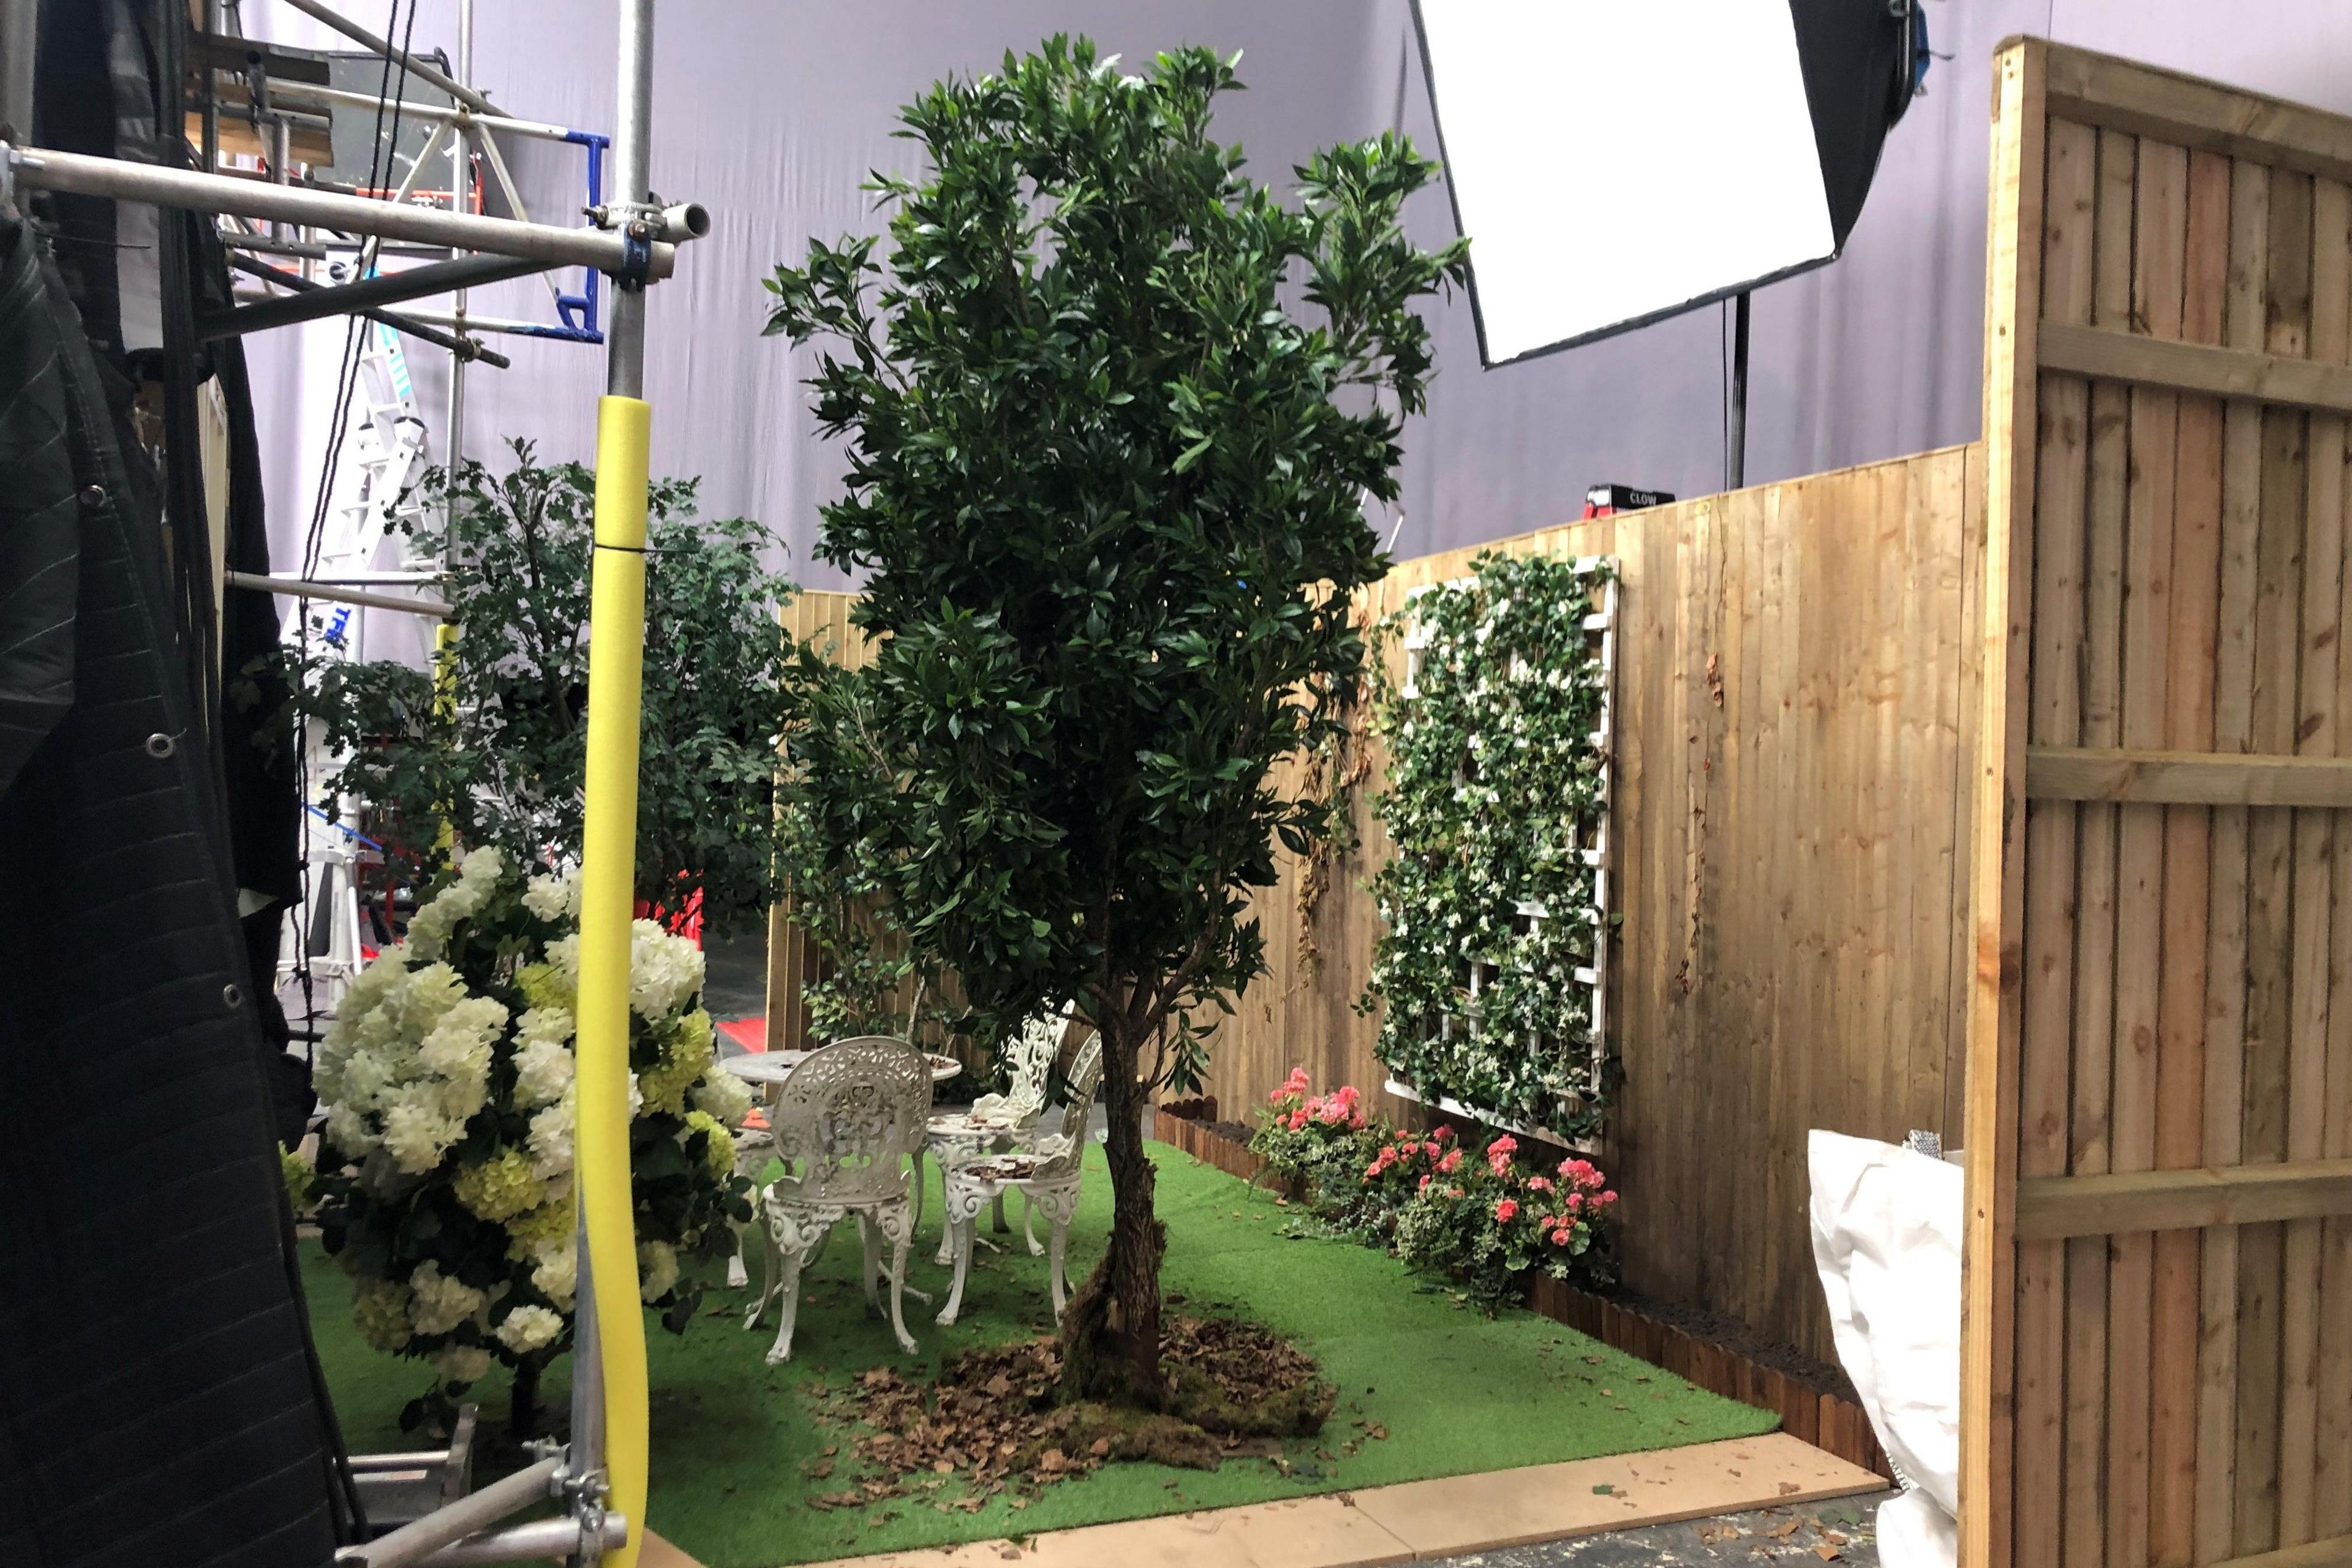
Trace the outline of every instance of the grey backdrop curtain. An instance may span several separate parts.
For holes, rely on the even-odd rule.
[[[1249,91],[1227,101],[1217,132],[1245,145],[1258,177],[1287,185],[1290,168],[1314,147],[1399,126],[1435,149],[1406,0],[660,0],[653,166],[660,193],[708,204],[717,226],[652,298],[647,372],[657,472],[702,475],[710,508],[760,517],[789,544],[793,574],[812,587],[840,584],[810,557],[819,504],[838,484],[839,456],[815,438],[802,386],[812,357],[759,335],[769,268],[803,256],[806,240],[879,226],[858,186],[869,169],[913,170],[917,150],[891,137],[893,110],[943,73],[981,71],[1052,31],[1084,32],[1133,61],[1181,42],[1239,50]],[[1756,296],[1748,476],[1755,483],[1970,440],[1979,433],[1989,57],[2003,37],[2034,32],[2336,109],[2352,109],[2352,5],[2284,0],[1929,0],[1936,60],[1928,94],[1891,133],[1874,190],[1841,261]],[[1466,300],[1439,311],[1431,412],[1408,430],[1400,556],[1519,532],[1573,514],[1589,482],[1615,480],[1690,495],[1721,488],[1724,321],[1714,309],[1528,364],[1482,371]],[[479,0],[476,77],[510,113],[605,128],[613,89],[612,7]],[[251,342],[256,397],[271,464],[273,530],[283,565],[306,526],[342,327],[340,322],[281,331]],[[478,455],[507,435],[533,437],[548,457],[587,457],[603,356],[593,347],[505,339],[514,369],[469,373],[466,444]],[[567,222],[579,204],[575,152],[508,142],[538,218]],[[550,316],[544,286],[529,280],[475,292],[476,310]],[[425,0],[414,34],[419,48],[454,44],[454,0]],[[258,0],[245,12],[290,43],[325,42],[306,18]],[[410,356],[430,420],[440,420],[445,356],[421,348]],[[1444,193],[1430,190],[1410,216],[1425,242],[1451,232]],[[1643,125],[1595,122],[1587,128],[1597,156]],[[1559,61],[1559,96],[1572,116],[1581,61]],[[381,31],[386,0],[345,0],[352,15]]]

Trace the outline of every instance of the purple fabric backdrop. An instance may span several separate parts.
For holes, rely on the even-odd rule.
[[[893,109],[942,73],[984,69],[1050,30],[1085,31],[1133,61],[1179,42],[1243,49],[1247,92],[1227,101],[1217,128],[1247,147],[1259,177],[1277,181],[1313,147],[1398,125],[1434,148],[1405,0],[868,0],[857,5],[663,0],[658,17],[654,171],[663,195],[707,202],[717,226],[652,298],[646,386],[655,406],[656,471],[702,474],[710,507],[761,517],[790,545],[793,573],[814,587],[839,584],[809,556],[817,505],[838,484],[838,456],[815,438],[801,385],[809,356],[758,337],[769,268],[802,257],[807,239],[876,226],[858,185],[869,168],[911,169],[914,150],[890,136]],[[2032,31],[2342,110],[2352,106],[2352,9],[2277,0],[1932,0],[1936,62],[1927,93],[1892,134],[1869,202],[1840,262],[1756,296],[1748,476],[1769,480],[1968,440],[1978,435],[1989,59],[2001,37]],[[1517,367],[1482,371],[1465,300],[1439,310],[1431,413],[1409,430],[1401,556],[1522,531],[1573,513],[1587,483],[1611,479],[1692,494],[1721,488],[1724,320],[1715,309]],[[475,77],[510,113],[604,128],[613,93],[609,6],[479,5]],[[282,562],[307,522],[342,327],[329,323],[276,332],[250,344]],[[515,368],[469,374],[467,448],[483,454],[503,436],[530,436],[551,457],[588,456],[602,351],[510,338]],[[508,143],[538,217],[566,222],[577,202],[575,153]],[[475,292],[477,311],[547,314],[545,288],[530,279]],[[419,48],[454,44],[454,0],[425,0],[413,36]],[[307,18],[261,4],[246,11],[289,43],[326,42]],[[429,419],[440,423],[444,356],[420,349],[411,359]],[[1425,241],[1450,231],[1444,195],[1428,192],[1410,217]],[[1595,155],[1641,125],[1594,123]],[[1572,110],[1579,62],[1562,60],[1559,90]],[[353,0],[351,15],[380,29],[383,6]]]

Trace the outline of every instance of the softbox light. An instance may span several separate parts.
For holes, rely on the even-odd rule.
[[[1459,231],[1470,237],[1471,295],[1486,363],[1499,364],[1627,330],[1834,259],[1859,213],[1886,132],[1908,100],[1909,8],[1881,0],[1685,0],[1671,5],[1624,0],[1416,0],[1413,12]]]

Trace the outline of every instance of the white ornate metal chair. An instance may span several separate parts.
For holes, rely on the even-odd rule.
[[[979,1211],[1013,1190],[1021,1193],[1033,1214],[1042,1213],[1049,1222],[1048,1286],[1055,1316],[1058,1321],[1069,1293],[1065,1271],[1066,1231],[1079,1202],[1087,1119],[1103,1074],[1100,1036],[1093,1036],[1080,1047],[1066,1079],[1068,1095],[1055,1130],[1006,1152],[982,1155],[944,1168],[945,1210],[954,1270],[950,1295],[936,1321],[951,1325],[956,1320],[976,1242]]]
[[[922,1053],[901,1039],[864,1036],[818,1049],[791,1073],[770,1110],[775,1152],[788,1169],[763,1194],[761,1218],[766,1240],[762,1282],[745,1327],[757,1328],[770,1300],[781,1296],[780,1331],[766,1359],[772,1364],[790,1359],[803,1268],[841,1217],[856,1215],[863,1245],[861,1280],[868,1307],[878,1310],[875,1282],[879,1241],[891,1243],[889,1320],[899,1344],[911,1354],[918,1346],[903,1322],[901,1299],[914,1219],[905,1161],[919,1149],[931,1091],[930,1069]]]
[[[1004,1055],[1011,1072],[1006,1092],[981,1096],[967,1111],[932,1115],[926,1125],[925,1150],[915,1157],[916,1219],[919,1226],[924,1202],[923,1153],[937,1161],[942,1173],[985,1152],[1006,1148],[1030,1137],[1045,1108],[1048,1079],[1075,1008],[1074,1005],[1031,1019],[1007,1045]],[[935,1261],[942,1266],[951,1262],[951,1226],[944,1226]],[[995,1205],[994,1222],[997,1231],[1008,1230],[1001,1197]],[[1031,1236],[1032,1253],[1040,1250]]]

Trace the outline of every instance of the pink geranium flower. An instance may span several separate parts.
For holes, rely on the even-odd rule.
[[[1508,1224],[1517,1217],[1520,1206],[1515,1200],[1505,1197],[1496,1205],[1493,1212],[1496,1221],[1500,1224]]]
[[[1550,1238],[1553,1245],[1563,1247],[1570,1245],[1572,1239],[1571,1231],[1565,1227],[1553,1229]]]
[[[1426,1191],[1431,1184],[1433,1179],[1430,1173],[1424,1173],[1420,1177],[1418,1184],[1417,1191]]]
[[[1450,1174],[1458,1168],[1462,1161],[1462,1151],[1457,1148],[1448,1152],[1438,1163],[1437,1169],[1440,1173]]]
[[[1530,1191],[1538,1192],[1551,1192],[1554,1184],[1549,1178],[1542,1175],[1537,1175],[1530,1178],[1528,1184]]]

